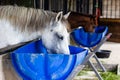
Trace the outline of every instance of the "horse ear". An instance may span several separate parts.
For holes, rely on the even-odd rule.
[[[56,17],[56,22],[61,21],[61,20],[63,16],[63,12],[62,11],[58,13]]]
[[[71,12],[69,12],[63,16],[65,17],[63,18],[68,19],[69,16]]]

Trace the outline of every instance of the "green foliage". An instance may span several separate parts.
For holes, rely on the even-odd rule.
[[[120,80],[120,76],[115,74],[114,72],[104,72],[102,73],[101,74],[101,75],[103,79],[104,80]]]
[[[117,76],[116,71],[113,71],[109,72],[100,72],[101,77],[102,75],[103,80],[120,80],[120,75],[118,75]],[[87,70],[82,70],[82,72],[81,70],[77,76],[88,75],[90,75],[86,72],[89,70],[85,71]]]

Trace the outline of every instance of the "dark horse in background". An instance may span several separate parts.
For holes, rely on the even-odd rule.
[[[80,26],[82,26],[86,32],[94,32],[94,28],[98,25],[98,23],[96,19],[96,16],[94,15],[86,14],[75,12],[70,12],[68,19],[68,23],[69,22],[71,26],[71,30],[72,30],[79,27]]]

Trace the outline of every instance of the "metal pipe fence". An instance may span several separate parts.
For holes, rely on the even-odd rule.
[[[39,0],[43,2],[39,4],[42,5],[44,5],[44,8],[40,6],[40,8],[46,9],[49,10],[58,12],[59,11],[63,11],[65,13],[69,11],[74,11],[83,13],[88,14],[93,14],[93,2],[95,1],[91,0]]]
[[[104,18],[120,18],[120,0],[0,0],[0,5],[15,5],[22,6],[31,7],[43,9],[47,10],[56,11],[54,12],[63,11],[65,13],[69,12],[67,11],[72,11],[79,12],[87,14],[96,14],[96,9],[97,7],[100,8],[101,16],[99,17]]]
[[[0,5],[15,5],[22,6],[31,7],[43,9],[47,10],[56,11],[54,12],[63,11],[65,13],[67,13],[69,11],[74,11],[83,13],[92,14],[93,11],[89,11],[93,9],[90,3],[92,2],[90,1],[94,2],[91,0],[0,0]]]
[[[36,0],[0,0],[0,5],[12,5],[23,6],[30,7],[34,7],[34,1]]]
[[[102,7],[103,7],[102,10],[102,14],[101,18],[120,18],[120,0],[103,0]]]

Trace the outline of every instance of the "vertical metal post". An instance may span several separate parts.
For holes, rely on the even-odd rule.
[[[95,15],[96,11],[96,0],[93,0],[93,15]]]
[[[44,8],[45,10],[49,10],[49,0],[44,0]]]
[[[76,11],[79,12],[79,3],[80,5],[79,1],[80,0],[76,0]]]
[[[82,12],[82,7],[83,3],[82,5],[83,1],[84,0],[76,0],[76,11],[78,12]]]
[[[113,18],[116,18],[116,14],[117,10],[116,8],[119,6],[116,5],[117,3],[116,2],[118,1],[115,0],[115,13],[115,17]]]
[[[82,12],[83,10],[83,0],[80,0],[80,5],[79,3],[80,8],[79,12]]]
[[[112,0],[111,1],[111,15],[109,16],[112,16]]]
[[[87,0],[87,5],[86,3],[87,7],[87,10],[86,8],[87,11],[86,10],[87,13],[88,15],[89,13],[89,4],[90,0]]]
[[[60,0],[53,0],[54,4],[53,3],[54,7],[54,11],[57,12],[58,10],[58,1]]]
[[[71,9],[71,0],[68,0],[68,6],[69,4],[68,9],[69,12]]]
[[[85,8],[86,8],[85,4],[85,0],[82,1],[82,5],[81,8],[82,6],[82,11],[80,12],[85,13]]]
[[[63,12],[64,14],[67,13],[67,5],[68,7],[67,3],[68,5],[68,0],[63,0]]]
[[[119,19],[120,17],[120,0],[119,1]]]
[[[109,7],[108,2],[110,0],[107,0],[106,3],[106,18],[108,18],[108,11],[109,13],[108,9],[108,5]]]
[[[34,0],[35,5],[34,3],[35,6],[34,7],[38,9],[39,7],[40,9],[40,0]]]
[[[102,0],[98,0],[98,8],[100,9],[100,13],[102,16]]]

